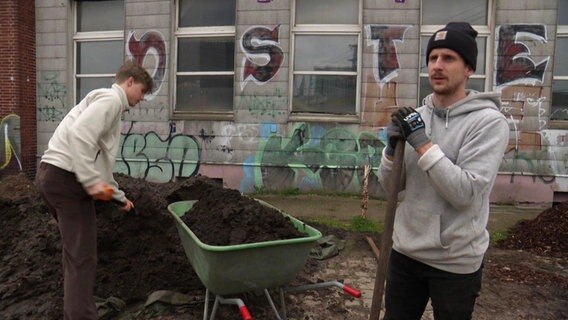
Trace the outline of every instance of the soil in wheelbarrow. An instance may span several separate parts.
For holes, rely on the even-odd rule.
[[[297,238],[308,236],[296,229],[290,219],[277,210],[268,206],[259,205],[257,201],[241,194],[238,190],[218,188],[215,191],[204,193],[188,213],[181,218],[201,242],[211,245],[224,246]]]
[[[99,260],[96,282],[95,295],[103,299],[116,296],[127,304],[120,317],[109,302],[109,313],[101,319],[203,319],[204,288],[193,271],[185,255],[173,221],[166,208],[169,203],[183,200],[200,199],[223,188],[213,180],[199,175],[190,179],[162,184],[154,184],[119,174],[116,179],[128,196],[136,205],[137,215],[121,213],[113,204],[97,203]],[[473,319],[568,319],[568,261],[566,245],[568,204],[562,203],[542,212],[536,219],[520,222],[502,243],[491,245],[486,255],[482,292],[477,302]],[[50,215],[29,178],[19,174],[0,177],[0,319],[62,319],[62,306],[61,245],[56,222]],[[342,319],[358,320],[368,319],[377,262],[366,240],[367,235],[379,244],[380,235],[345,231],[309,221],[309,215],[325,216],[321,203],[335,203],[336,208],[343,208],[346,201],[343,197],[327,197],[301,198],[306,203],[301,212],[290,212],[285,208],[280,209],[311,224],[326,235],[334,235],[345,243],[345,248],[332,258],[321,260],[309,259],[290,285],[298,285],[340,279],[362,291],[362,299],[352,298],[333,288],[302,292],[285,295],[289,320]],[[182,305],[157,303],[145,308],[141,307],[149,294],[160,289],[184,294],[193,300]],[[242,297],[255,319],[276,319],[264,296],[248,292]],[[229,320],[241,318],[236,307],[223,305],[219,310],[217,319]],[[353,208],[344,208],[357,215],[361,209],[356,202]],[[285,195],[291,202],[301,199]],[[428,310],[424,319],[433,319]],[[272,229],[264,225],[261,230],[268,231]]]

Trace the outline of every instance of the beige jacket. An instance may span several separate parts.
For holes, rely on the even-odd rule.
[[[57,128],[49,142],[48,147],[40,161],[45,162],[76,174],[78,180],[85,188],[99,182],[107,182],[115,188],[113,197],[121,202],[125,200],[125,194],[118,189],[118,185],[113,177],[113,170],[120,141],[121,115],[129,107],[126,93],[119,85],[113,84],[112,88],[99,89],[91,91],[87,96],[66,115]]]

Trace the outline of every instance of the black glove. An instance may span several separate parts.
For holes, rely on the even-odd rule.
[[[425,125],[423,120],[419,113],[414,109],[410,107],[403,107],[398,110],[392,114],[391,118],[394,123],[399,127],[402,132],[403,136],[410,145],[415,149],[429,142],[430,140],[425,132]]]
[[[387,137],[387,145],[385,150],[385,154],[391,157],[394,156],[394,151],[396,144],[399,139],[404,139],[400,127],[392,121],[387,125],[386,129]]]

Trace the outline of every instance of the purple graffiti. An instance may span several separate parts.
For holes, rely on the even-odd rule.
[[[405,32],[412,26],[407,25],[405,26],[378,25],[369,25],[365,27],[369,44],[374,46],[376,55],[373,57],[374,65],[373,71],[377,82],[380,83],[388,83],[390,80],[398,75],[397,71],[400,67],[396,46],[397,42],[403,42]]]
[[[241,48],[245,55],[243,59],[243,68],[241,88],[242,90],[247,82],[252,79],[259,84],[264,84],[273,78],[279,70],[284,60],[284,53],[282,49],[279,45],[279,32],[280,24],[272,29],[261,26],[255,26],[248,29],[244,32],[241,41]],[[267,63],[260,65],[252,60],[255,59],[265,59]]]
[[[142,64],[148,55],[153,55],[155,59],[155,63],[149,71],[154,81],[154,88],[151,94],[146,94],[146,99],[152,100],[159,91],[165,78],[167,61],[166,47],[163,35],[156,31],[147,31],[141,36],[139,40],[134,36],[134,31],[131,31],[127,39],[126,48],[127,54],[130,58],[139,63]],[[150,67],[145,65],[146,68]]]
[[[533,83],[537,81],[544,82],[544,75],[549,59],[549,57],[536,64],[530,57],[530,51],[529,47],[519,40],[519,36],[524,36],[543,43],[547,42],[546,30],[545,25],[502,25],[498,27],[498,36],[496,50],[497,61],[496,66],[495,84],[498,86],[509,83],[514,81],[519,82]]]

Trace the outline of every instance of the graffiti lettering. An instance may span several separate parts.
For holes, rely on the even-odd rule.
[[[126,46],[126,50],[127,56],[142,65],[148,70],[154,81],[154,88],[151,94],[145,95],[146,100],[153,100],[159,91],[163,83],[166,74],[167,56],[165,40],[162,34],[157,31],[147,31],[141,36],[139,40],[134,36],[134,31],[131,31],[128,36]]]
[[[403,42],[405,33],[412,26],[408,25],[404,26],[378,25],[365,25],[365,31],[368,45],[373,47],[374,56],[373,57],[373,71],[376,82],[382,85],[387,83],[398,75],[397,69],[400,69],[396,45]]]
[[[8,115],[0,121],[0,170],[16,169],[22,172],[22,164],[20,160],[21,153],[20,128],[20,117],[15,114]]]
[[[379,165],[381,151],[384,147],[384,143],[379,140],[376,133],[364,132],[357,135],[348,130],[338,128],[326,129],[317,125],[313,126],[303,123],[295,128],[290,137],[285,138],[278,135],[271,135],[259,144],[259,149],[255,157],[248,160],[244,168],[245,176],[241,185],[242,191],[261,189],[285,189],[298,188],[302,190],[322,189],[343,192],[357,192],[360,188],[360,180],[363,174],[363,165],[370,164],[375,168]],[[377,179],[370,179],[370,190],[377,191]]]
[[[58,82],[59,73],[55,72],[47,72],[42,74],[42,80],[38,82],[37,88],[38,104],[38,121],[61,121],[65,113],[65,101],[67,92],[66,87]]]
[[[512,84],[510,82],[530,84],[543,83],[544,79],[544,74],[550,58],[548,57],[537,63],[530,58],[531,53],[529,47],[518,38],[527,37],[533,40],[543,43],[547,42],[546,26],[541,24],[534,25],[502,25],[497,27],[496,52],[497,59],[496,64],[495,83],[497,87],[506,84]]]
[[[126,174],[133,177],[140,178],[153,182],[166,182],[175,181],[176,177],[187,178],[197,174],[199,166],[200,148],[195,138],[191,136],[180,134],[172,135],[172,132],[164,139],[154,132],[149,132],[145,134],[139,134],[131,133],[134,123],[132,123],[127,133],[121,135],[121,140],[120,158],[117,162],[115,168],[115,172]]]
[[[245,95],[242,91],[239,96],[238,110],[244,109],[249,111],[252,115],[259,116],[268,116],[275,117],[279,115],[285,115],[288,107],[288,98],[282,94],[279,88],[276,88],[271,95],[261,95],[259,94]]]
[[[241,80],[241,89],[242,91],[250,79],[254,80],[259,85],[264,84],[274,78],[279,70],[284,60],[284,52],[280,46],[279,37],[280,24],[272,29],[262,26],[255,26],[251,27],[245,31],[241,39],[241,49],[245,56],[243,59],[243,70]]]

